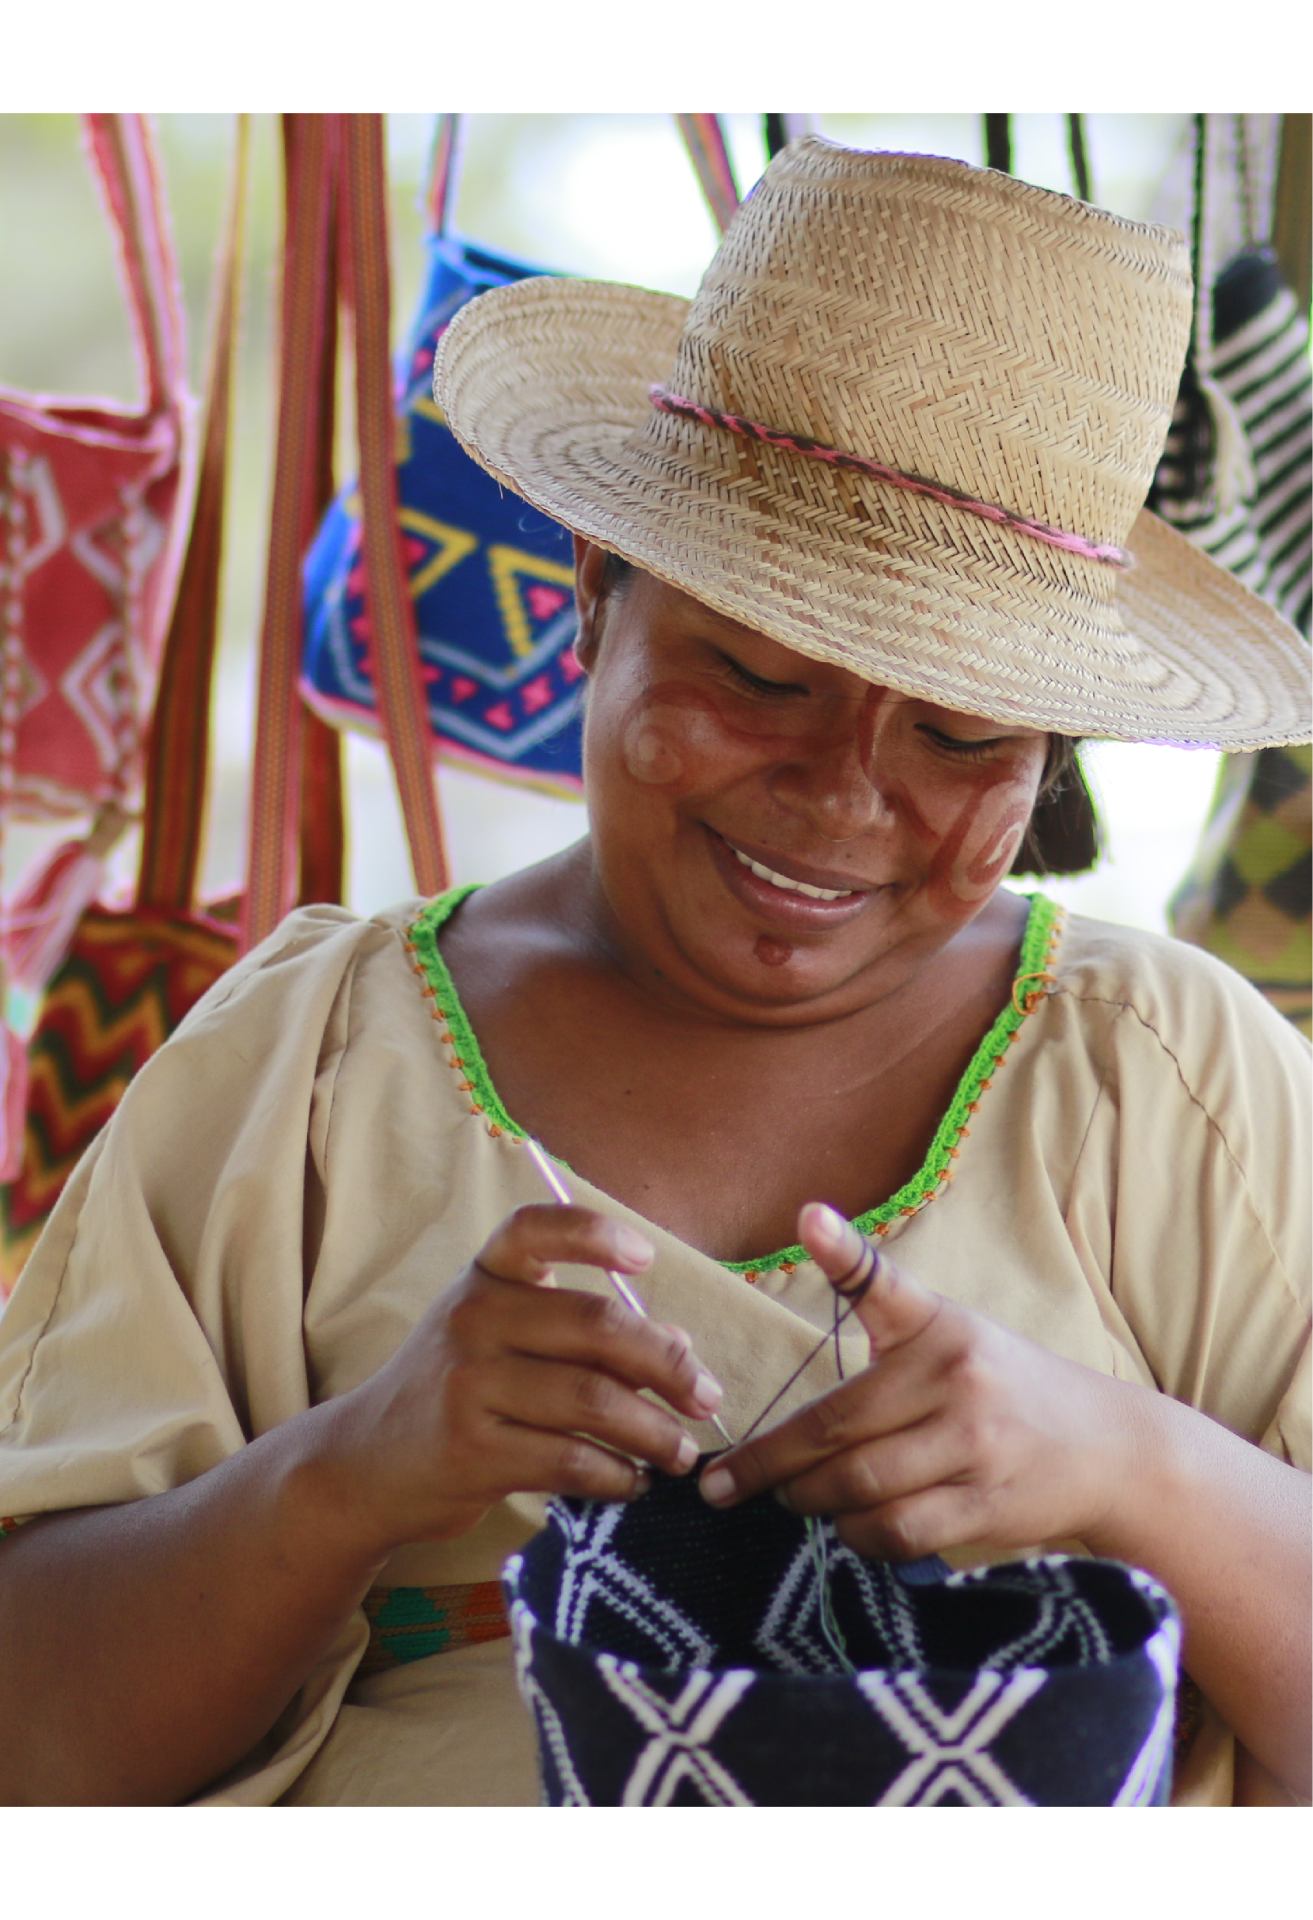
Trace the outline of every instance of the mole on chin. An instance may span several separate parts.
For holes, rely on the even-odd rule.
[[[792,947],[767,935],[760,935],[755,943],[754,952],[760,963],[769,966],[778,966],[786,964],[792,957],[793,951]]]

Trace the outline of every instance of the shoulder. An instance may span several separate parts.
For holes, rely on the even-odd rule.
[[[1308,1043],[1238,972],[1197,948],[1168,937],[1071,916],[1053,968],[1055,999],[1074,1011],[1076,1029],[1096,1064],[1100,1082],[1119,1110],[1128,1174],[1140,1157],[1179,1186],[1192,1166],[1221,1199],[1223,1191],[1242,1186],[1272,1233],[1299,1232],[1308,1215],[1305,1170],[1313,1153],[1313,1058]]]
[[[169,1045],[185,1039],[193,1043],[218,1032],[230,1034],[237,1025],[271,1020],[306,1033],[329,1020],[334,1006],[362,975],[402,981],[412,964],[410,933],[429,903],[414,899],[365,919],[340,906],[317,904],[293,911],[266,939],[230,967],[192,1009]]]
[[[1054,991],[1090,1009],[1125,1014],[1194,1075],[1203,1076],[1210,1062],[1224,1061],[1239,1069],[1271,1060],[1300,1078],[1307,1078],[1311,1056],[1308,1042],[1235,970],[1201,949],[1168,936],[1068,914],[1053,967]]]

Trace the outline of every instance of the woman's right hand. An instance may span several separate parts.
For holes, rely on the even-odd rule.
[[[453,1286],[442,1293],[389,1362],[356,1389],[318,1409],[328,1428],[328,1447],[361,1523],[384,1553],[405,1542],[452,1539],[472,1528],[492,1506],[513,1492],[562,1493],[605,1500],[629,1500],[645,1490],[646,1476],[633,1458],[675,1474],[689,1471],[699,1448],[680,1420],[639,1393],[648,1388],[686,1419],[703,1420],[718,1406],[722,1390],[698,1361],[684,1331],[637,1315],[610,1291],[594,1293],[557,1286],[552,1268],[566,1263],[639,1274],[651,1264],[654,1249],[631,1229],[590,1209],[543,1204],[523,1206],[503,1221]]]

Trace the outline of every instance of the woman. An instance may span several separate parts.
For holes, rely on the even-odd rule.
[[[1175,1593],[1203,1706],[1177,1771],[1178,1799],[1230,1800],[1235,1735],[1252,1774],[1308,1794],[1307,1307],[1307,1049],[1235,975],[1174,943],[1076,920],[1002,889],[1065,741],[1084,732],[1246,748],[1301,733],[1308,666],[1294,634],[1140,508],[1168,422],[1190,322],[1189,278],[1179,240],[957,162],[848,152],[808,139],[777,159],[724,242],[693,305],[629,289],[534,281],[474,303],[439,353],[437,397],[476,458],[577,530],[578,660],[588,676],[588,837],[537,869],[363,923],[328,907],[297,914],[217,987],[144,1073],[72,1182],[0,1326],[0,1511],[28,1518],[3,1545],[0,1615],[7,1798],[510,1802],[536,1798],[530,1729],[516,1699],[495,1580],[554,1490],[640,1499],[647,1466],[687,1473],[717,1418],[737,1437],[812,1347],[869,1234],[883,1253],[860,1325],[798,1379],[763,1430],[702,1478],[713,1503],[769,1486],[870,1553],[974,1560],[1073,1543],[1147,1567]],[[531,1134],[562,1164],[576,1204],[551,1202],[521,1141]],[[616,1300],[606,1269],[634,1282],[650,1319]]]

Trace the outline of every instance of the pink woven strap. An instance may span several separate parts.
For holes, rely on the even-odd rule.
[[[891,467],[869,457],[848,452],[803,435],[793,434],[740,416],[707,407],[673,393],[657,383],[648,388],[652,404],[660,412],[682,417],[848,470],[860,472],[876,480],[972,514],[1081,557],[1124,570],[1134,566],[1133,555],[1119,546],[1094,543],[1081,535],[1065,531],[927,477]]]
[[[86,114],[85,123],[89,151],[104,199],[118,236],[120,260],[133,316],[135,336],[149,412],[177,405],[185,380],[186,354],[184,324],[177,263],[170,235],[154,148],[147,119],[137,114]]]

